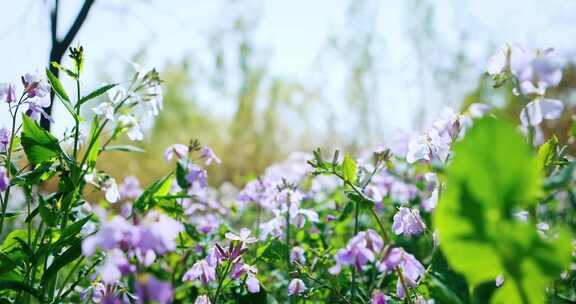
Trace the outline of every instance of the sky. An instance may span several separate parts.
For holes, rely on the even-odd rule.
[[[457,106],[463,94],[474,86],[489,55],[502,44],[515,42],[534,47],[555,47],[562,56],[573,58],[576,37],[576,1],[558,0],[471,1],[449,0],[365,0],[367,9],[354,18],[349,18],[350,0],[241,0],[98,0],[77,39],[86,49],[85,79],[89,87],[97,87],[103,80],[103,74],[121,77],[126,61],[144,47],[147,51],[143,66],[161,68],[171,62],[179,62],[188,55],[202,62],[211,49],[209,38],[215,28],[226,28],[238,14],[252,16],[258,25],[253,40],[267,62],[270,74],[284,79],[321,84],[325,89],[325,96],[339,117],[347,117],[344,97],[346,56],[329,51],[329,37],[355,37],[356,31],[371,27],[378,36],[373,49],[376,76],[373,109],[379,114],[374,127],[384,134],[396,129],[419,129],[423,122],[438,114],[444,105]],[[7,81],[17,82],[20,75],[29,71],[40,70],[46,65],[49,49],[49,0],[4,1],[0,2],[3,17],[0,23],[0,83]],[[226,99],[206,89],[200,92],[207,106],[224,116],[234,113],[229,103],[213,103],[212,99]],[[60,18],[61,29],[69,26],[82,1],[61,0],[62,10]],[[465,63],[459,67],[457,78],[449,78],[456,57],[461,55]],[[0,126],[7,123],[6,113],[0,113]],[[64,115],[60,108],[56,117]],[[424,26],[426,18],[432,20]]]

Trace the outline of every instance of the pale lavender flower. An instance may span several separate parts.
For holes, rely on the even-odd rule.
[[[392,229],[397,235],[404,234],[402,235],[407,236],[416,235],[422,233],[426,227],[419,214],[419,210],[404,207],[400,207],[399,211],[394,215]]]
[[[174,156],[175,154],[178,159],[184,158],[189,152],[189,147],[185,145],[181,144],[173,144],[166,149],[164,153],[164,158],[167,162],[171,160]]]
[[[251,233],[250,229],[246,228],[242,228],[239,234],[236,234],[232,232],[228,232],[224,235],[227,239],[235,241],[239,241],[246,244],[249,244],[257,242],[257,240],[255,237],[251,237],[250,235]]]
[[[32,74],[26,73],[22,78],[27,96],[30,98],[38,97],[40,98],[44,97],[49,94],[51,89],[49,85],[37,74]]]
[[[304,227],[306,220],[306,219],[314,223],[319,221],[319,216],[314,210],[308,209],[296,209],[295,212],[291,212],[291,216],[292,224],[299,228],[300,228]]]
[[[172,296],[173,292],[171,283],[159,280],[153,276],[149,276],[145,279],[138,280],[136,286],[136,294],[138,295],[138,299],[137,303],[150,303],[167,304],[172,302]]]
[[[128,129],[128,130],[127,134],[129,139],[135,141],[139,141],[143,140],[144,136],[141,130],[141,127],[139,122],[137,118],[131,115],[122,115],[118,118],[121,126]]]
[[[521,112],[520,118],[522,125],[527,126],[537,126],[544,120],[550,120],[559,118],[564,110],[564,106],[562,102],[558,100],[552,99],[538,98],[526,105]]]
[[[92,110],[98,117],[107,119],[113,121],[114,119],[114,113],[115,109],[114,105],[110,102],[103,102],[92,108]]]
[[[134,272],[136,269],[136,267],[130,263],[124,254],[120,249],[115,248],[109,251],[103,264],[98,268],[97,273],[102,277],[102,281],[108,284],[113,284],[117,282],[124,275]]]
[[[426,271],[420,262],[412,255],[406,252],[401,248],[392,248],[383,259],[383,260],[379,267],[381,271],[391,272],[398,268],[401,270],[402,279],[399,276],[397,283],[397,293],[400,298],[404,298],[406,292],[402,283],[402,280],[409,287],[416,287],[419,281]]]
[[[140,239],[140,230],[129,223],[123,218],[119,216],[115,216],[110,221],[103,223],[97,233],[86,238],[82,243],[82,253],[87,256],[92,256],[97,248],[100,248],[104,250],[110,250],[116,247],[127,249],[139,243]]]
[[[307,288],[304,282],[300,279],[292,279],[288,287],[288,296],[299,295],[303,294],[307,289]]]
[[[250,273],[248,273],[246,281],[247,290],[251,293],[259,293],[260,291],[260,283],[259,281],[254,274]]]
[[[408,147],[408,152],[406,156],[407,163],[413,163],[420,160],[431,161],[429,160],[437,159],[443,162],[447,159],[450,149],[450,145],[452,140],[450,135],[446,133],[439,133],[437,129],[432,129],[427,133],[413,137],[410,141]]]
[[[206,187],[208,186],[207,179],[207,171],[204,169],[194,164],[189,164],[188,167],[188,174],[186,175],[186,179],[189,183],[193,185],[196,183],[201,187]]]
[[[204,260],[200,260],[193,265],[191,269],[186,272],[183,277],[183,281],[189,281],[198,280],[204,284],[214,281],[216,278],[216,274],[215,267],[211,266]]]
[[[3,84],[0,84],[0,99],[4,99],[5,102],[9,104],[16,101],[16,99],[15,86],[11,83],[7,83]]]
[[[7,174],[6,168],[2,166],[0,166],[0,192],[4,192],[8,187],[10,183],[10,181]]]
[[[387,304],[386,296],[380,291],[376,291],[372,296],[370,304]]]
[[[504,281],[504,276],[502,275],[498,275],[495,280],[495,284],[497,287],[501,287],[503,285]]]
[[[149,212],[139,226],[141,238],[137,248],[144,250],[153,250],[160,255],[176,249],[176,239],[181,232],[184,231],[184,226],[178,221],[164,214],[155,212]]]
[[[119,186],[119,190],[120,196],[124,199],[133,199],[137,198],[141,195],[143,191],[140,186],[138,178],[134,176],[127,176],[126,178],[125,176],[123,183]]]
[[[8,129],[6,128],[0,128],[0,153],[3,153],[8,151],[10,142],[10,133]]]
[[[290,253],[290,259],[291,263],[297,262],[303,265],[304,264],[306,263],[305,251],[304,250],[302,247],[296,246],[298,247],[293,247]]]
[[[340,272],[343,266],[353,265],[358,271],[362,271],[364,266],[369,262],[373,262],[375,259],[375,255],[381,251],[383,247],[383,241],[379,235],[372,230],[368,230],[359,233],[349,241],[346,248],[338,250],[335,256],[336,265],[330,268],[329,271],[332,274],[336,274]]]
[[[206,165],[210,165],[213,161],[214,162],[220,165],[221,161],[216,155],[210,147],[204,146],[200,151],[200,158],[204,159]]]
[[[28,116],[34,120],[38,121],[39,120],[41,116],[47,119],[52,122],[54,122],[53,121],[52,117],[47,114],[44,110],[43,108],[50,106],[50,100],[45,98],[38,98],[40,99],[35,98],[27,101],[26,104],[28,108],[25,112],[27,116]]]
[[[194,303],[195,304],[211,304],[211,302],[208,296],[206,295],[201,295],[197,297]]]

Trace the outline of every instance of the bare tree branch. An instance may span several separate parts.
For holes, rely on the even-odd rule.
[[[63,57],[66,51],[70,46],[88,16],[88,14],[93,5],[96,0],[85,0],[81,8],[72,25],[62,40],[59,40],[57,36],[58,22],[59,0],[54,0],[54,6],[50,14],[51,26],[51,40],[52,42],[49,61],[49,67],[52,73],[58,77],[59,73],[59,70],[52,66],[51,62],[61,63]],[[44,129],[49,130],[50,128],[50,121],[42,116],[41,125]],[[50,105],[46,110],[47,114],[51,115],[55,97],[54,93],[51,93],[51,101]]]

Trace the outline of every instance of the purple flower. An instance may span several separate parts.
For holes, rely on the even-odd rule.
[[[216,155],[210,147],[204,146],[200,151],[200,158],[205,160],[205,164],[208,165],[210,165],[213,161],[218,164],[222,163],[221,162],[221,161]]]
[[[136,267],[130,263],[122,251],[118,249],[113,249],[108,252],[105,260],[103,264],[98,268],[97,273],[102,277],[102,281],[108,284],[114,284],[124,275],[134,272],[136,269]]]
[[[402,277],[398,277],[397,286],[397,293],[400,298],[404,297],[406,292],[404,289],[404,284],[408,287],[416,287],[420,279],[426,271],[420,262],[412,255],[406,252],[401,248],[393,248],[388,251],[379,267],[381,271],[390,272],[394,271],[395,269],[399,269]]]
[[[292,279],[288,287],[288,296],[296,295],[300,295],[306,291],[308,289],[307,288],[304,282],[300,279]]]
[[[176,239],[181,232],[184,231],[183,225],[178,221],[164,214],[153,212],[149,212],[139,226],[141,236],[140,241],[137,245],[137,247],[145,251],[152,250],[159,254],[163,254],[170,251],[174,251],[176,248]]]
[[[358,271],[362,271],[364,265],[365,265],[369,262],[373,262],[377,253],[381,251],[383,247],[383,241],[379,235],[372,230],[370,230],[361,232],[350,240],[347,245],[347,247],[338,251],[335,256],[336,265],[329,269],[330,274],[336,274],[340,272],[343,266],[353,265]]]
[[[293,247],[290,253],[290,259],[291,263],[297,262],[301,264],[305,264],[306,262],[305,252],[303,248],[301,247]]]
[[[35,99],[37,98],[29,100],[26,103],[28,107],[28,108],[25,113],[28,116],[34,120],[39,120],[41,116],[53,122],[53,119],[45,112],[43,108],[47,108],[50,104],[50,100],[42,98],[43,99]]]
[[[39,75],[26,73],[22,78],[25,89],[26,95],[27,93],[28,98],[40,97],[40,98],[44,97],[49,94],[51,89],[50,86],[41,79]]]
[[[189,172],[186,176],[186,180],[191,184],[193,185],[197,182],[200,187],[206,187],[208,186],[207,179],[207,171],[204,169],[198,166],[193,164],[189,164],[188,168]]]
[[[211,302],[208,296],[206,295],[201,295],[197,297],[194,303],[195,304],[211,304]]]
[[[0,128],[0,153],[3,153],[8,151],[10,142],[10,133],[8,129],[6,128]]]
[[[239,241],[246,244],[249,244],[257,242],[257,239],[254,237],[250,237],[251,232],[250,229],[244,228],[242,228],[239,235],[231,232],[228,232],[224,235],[227,239],[235,241]]]
[[[124,199],[135,199],[139,197],[142,193],[143,191],[140,187],[139,181],[137,177],[133,176],[127,176],[126,178],[125,176],[123,183],[119,186],[119,190],[120,196]]]
[[[234,264],[234,265],[230,274],[230,277],[235,280],[240,279],[242,275],[246,274],[246,287],[250,293],[258,293],[260,290],[260,281],[256,278],[255,274],[257,273],[257,269],[253,266],[248,265],[241,262]]]
[[[141,279],[137,281],[136,290],[138,297],[138,303],[148,303],[152,302],[156,303],[163,304],[171,303],[172,299],[172,292],[173,294],[172,285],[168,282],[161,281],[153,276],[149,276],[143,280]]]
[[[183,281],[187,281],[198,280],[204,284],[214,281],[216,278],[216,274],[215,267],[208,264],[207,260],[200,260],[193,265],[191,269],[186,272],[183,277]]]
[[[135,227],[129,223],[122,217],[116,216],[109,221],[103,224],[97,233],[86,238],[82,244],[82,250],[84,255],[89,256],[93,255],[97,247],[105,250],[109,250],[117,247],[126,250],[140,241],[140,231]]]
[[[385,304],[387,303],[386,296],[380,291],[376,291],[372,296],[370,304]]]
[[[0,99],[4,99],[6,103],[11,103],[16,101],[16,99],[15,86],[11,83],[7,83],[3,84],[0,84]]]
[[[164,157],[167,162],[171,160],[172,160],[175,154],[177,158],[180,159],[186,156],[189,152],[189,147],[185,145],[181,144],[173,144],[166,149],[164,153]]]
[[[393,231],[398,235],[402,234],[406,236],[416,235],[422,233],[426,227],[421,218],[418,210],[404,207],[401,207],[399,211],[394,215],[394,221],[392,227]]]
[[[10,181],[7,174],[6,168],[2,166],[0,166],[0,192],[1,192],[5,191],[8,187],[10,183]]]

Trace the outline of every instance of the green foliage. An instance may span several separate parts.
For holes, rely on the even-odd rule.
[[[42,162],[51,160],[57,156],[62,152],[58,143],[58,139],[48,132],[40,127],[37,123],[26,115],[22,115],[23,127],[21,138],[21,143],[27,156],[29,161],[33,164],[38,164]]]
[[[529,147],[515,128],[507,123],[489,117],[476,122],[463,141],[455,145],[453,162],[447,169],[447,187],[434,216],[434,227],[438,229],[442,243],[442,248],[450,264],[456,271],[461,272],[473,287],[488,281],[492,281],[499,275],[504,275],[505,284],[494,293],[493,303],[539,303],[543,301],[545,287],[569,265],[571,252],[570,239],[566,231],[560,228],[555,236],[544,238],[538,234],[533,220],[522,222],[514,219],[513,212],[521,208],[532,208],[541,192],[541,174],[537,160],[532,154]]]
[[[48,69],[46,69],[46,74],[49,81],[51,85],[53,90],[59,98],[59,99],[63,104],[70,114],[74,117],[75,121],[79,121],[79,117],[71,103],[69,98],[62,84],[58,78]]]

